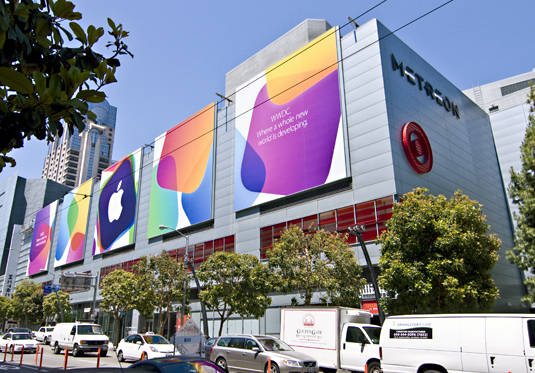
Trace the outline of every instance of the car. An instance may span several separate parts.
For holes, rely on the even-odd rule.
[[[198,356],[176,356],[171,358],[159,358],[147,360],[143,360],[133,364],[126,369],[126,372],[133,370],[134,372],[169,373],[227,373],[216,365],[209,361]]]
[[[144,334],[133,334],[121,340],[117,347],[117,357],[119,361],[130,360],[139,360],[143,357],[149,359],[163,357],[169,357],[180,354],[170,342],[164,337],[160,335],[152,333],[146,333]]]
[[[318,373],[318,368],[317,361],[312,357],[304,353],[293,350],[293,349],[280,339],[270,336],[236,335],[219,337],[211,349],[210,360],[227,372],[232,370],[243,371],[268,372],[268,367],[270,367],[270,373]]]
[[[216,337],[211,337],[213,338],[209,338],[204,342],[204,346],[203,350],[205,355],[205,358],[209,360],[210,358],[210,353],[213,346],[213,345],[218,338]]]
[[[38,331],[34,332],[35,333],[34,337],[38,342],[42,342],[47,345],[50,341],[54,327],[40,327]]]
[[[32,331],[30,329],[26,328],[22,328],[14,327],[15,328],[10,328],[5,332],[8,333],[27,333],[31,335]]]
[[[10,352],[13,351],[13,346],[16,353],[22,351],[23,346],[24,348],[24,352],[35,352],[37,348],[37,342],[30,337],[32,336],[28,333],[24,333],[10,332],[3,335],[0,339],[0,351],[6,351]]]

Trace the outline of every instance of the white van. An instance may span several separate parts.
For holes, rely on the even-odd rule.
[[[383,324],[380,339],[381,366],[384,373],[403,373],[407,372],[432,373],[477,372],[535,372],[535,314],[440,314],[432,315],[391,316],[387,318]]]
[[[97,352],[100,347],[101,352],[101,356],[105,357],[107,355],[109,339],[107,336],[102,333],[100,325],[89,323],[76,322],[76,323],[57,323],[52,333],[50,344],[55,354],[59,354],[62,349],[68,348],[69,351],[72,351],[73,356],[79,356],[86,352]]]

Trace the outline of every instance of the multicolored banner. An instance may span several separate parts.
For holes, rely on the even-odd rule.
[[[215,104],[212,103],[200,111],[157,138],[154,145],[154,158],[150,198],[150,206],[148,228],[148,239],[169,232],[160,230],[158,226],[163,225],[171,228],[178,229],[212,219],[214,139]]]
[[[135,243],[135,224],[141,162],[141,155],[142,149],[139,149],[108,168],[102,172],[93,246],[93,255],[97,255]]]
[[[89,209],[90,205],[93,180],[91,179],[73,190],[64,197],[59,219],[59,230],[55,254],[54,268],[78,261],[83,260]]]
[[[238,88],[236,93],[235,146],[235,211],[240,210],[315,187],[347,177],[343,128],[341,124],[341,112],[336,35],[335,29],[331,29]]]
[[[34,226],[27,270],[27,275],[29,276],[34,275],[47,270],[54,228],[58,202],[57,200],[42,209],[36,214]]]

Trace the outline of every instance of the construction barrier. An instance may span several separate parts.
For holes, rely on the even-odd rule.
[[[368,365],[366,362],[365,366],[364,373],[368,373]]]
[[[64,363],[64,370],[68,369],[67,368],[68,356],[68,347],[65,347]]]
[[[5,347],[4,360],[2,361],[6,362],[7,357],[7,353],[8,349],[7,345],[3,347]]]
[[[268,358],[268,362],[267,373],[271,373],[271,360],[272,359]]]
[[[144,350],[141,355],[141,359],[139,360],[145,360],[146,358],[146,353]]]
[[[14,359],[14,355],[15,347],[14,345],[10,346],[12,347],[12,350],[11,361],[15,360]]]

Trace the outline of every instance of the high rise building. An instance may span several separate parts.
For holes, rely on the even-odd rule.
[[[111,163],[117,109],[106,101],[99,103],[89,103],[89,108],[96,116],[96,121],[85,118],[86,128],[81,134],[76,127],[71,135],[68,130],[59,138],[50,144],[42,171],[42,178],[50,179],[71,187],[77,186],[91,178],[95,177],[99,178],[102,171],[108,167]]]
[[[507,190],[510,183],[510,169],[514,168],[516,172],[521,169],[520,148],[529,120],[529,106],[526,102],[530,84],[535,84],[535,67],[532,71],[521,74],[497,81],[467,89],[463,92],[489,114],[493,134],[504,185]],[[519,212],[517,208],[508,197],[510,213]]]

